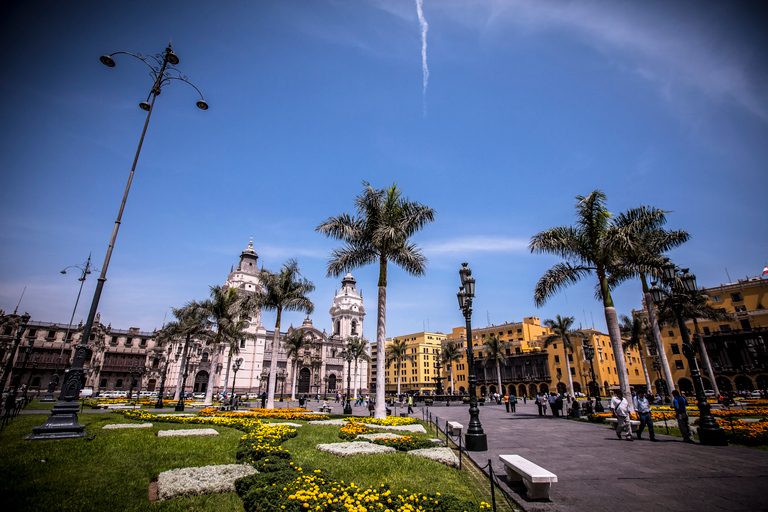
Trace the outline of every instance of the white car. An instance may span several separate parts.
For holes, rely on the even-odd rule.
[[[751,397],[753,398],[760,399],[762,396],[762,394],[760,390],[756,390],[751,392]]]
[[[715,395],[715,394],[714,390],[712,390],[706,389],[708,390],[704,390],[704,395],[707,397],[714,397]]]

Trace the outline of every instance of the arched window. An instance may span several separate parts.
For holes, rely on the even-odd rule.
[[[357,323],[354,319],[351,324],[351,335],[357,335]]]
[[[340,335],[340,321],[337,321],[335,325],[334,335]]]
[[[203,352],[202,357],[202,362],[207,362],[209,357],[209,356],[208,352]]]

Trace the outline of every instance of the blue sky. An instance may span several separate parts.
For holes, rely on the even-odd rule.
[[[447,332],[464,322],[456,302],[461,261],[468,261],[477,280],[474,325],[567,315],[583,325],[606,329],[601,305],[593,298],[593,280],[571,287],[537,310],[531,298],[536,281],[558,259],[528,252],[530,236],[547,228],[573,223],[574,197],[602,188],[613,213],[648,204],[670,211],[668,227],[689,230],[693,239],[670,255],[697,275],[700,285],[711,286],[758,274],[768,261],[765,221],[768,150],[768,39],[752,2],[651,2],[423,0],[423,29],[414,0],[297,1],[21,2],[3,7],[0,35],[0,91],[6,102],[0,122],[0,308],[12,312],[26,286],[20,309],[40,321],[68,322],[77,292],[77,275],[59,270],[84,261],[90,252],[100,269],[146,115],[137,105],[148,96],[152,81],[141,61],[120,54],[113,69],[101,65],[98,56],[116,51],[160,53],[172,37],[181,72],[203,92],[211,110],[197,110],[195,89],[177,81],[165,87],[156,102],[100,302],[101,319],[117,328],[160,329],[168,307],[207,297],[209,285],[221,284],[252,236],[262,264],[275,271],[289,258],[297,258],[304,275],[316,284],[314,324],[329,329],[328,309],[339,280],[326,277],[326,260],[336,243],[313,231],[326,218],[351,211],[363,179],[380,188],[396,182],[408,197],[436,209],[436,221],[414,238],[429,259],[427,275],[416,279],[391,266],[388,291],[388,337],[426,330]],[[353,271],[369,312],[363,334],[374,340],[377,267]],[[618,311],[625,314],[641,306],[640,285],[635,280],[613,292]],[[86,318],[96,281],[96,273],[87,280],[75,321]],[[283,325],[301,323],[301,314],[289,314]],[[266,313],[263,322],[271,329],[275,315]]]

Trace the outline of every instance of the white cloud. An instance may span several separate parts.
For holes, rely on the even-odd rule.
[[[478,252],[528,252],[528,240],[513,238],[485,236],[459,238],[438,242],[424,243],[422,247],[425,254],[440,254]]]

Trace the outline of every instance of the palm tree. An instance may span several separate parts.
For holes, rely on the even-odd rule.
[[[483,344],[484,350],[487,355],[489,361],[494,362],[496,371],[498,384],[497,392],[503,395],[502,391],[501,366],[502,363],[506,363],[507,358],[504,350],[508,344],[499,340],[497,336],[491,334],[483,339]]]
[[[303,329],[296,329],[290,328],[283,340],[287,358],[292,359],[292,374],[291,397],[292,401],[296,399],[295,393],[296,383],[296,378],[299,364],[299,356],[301,352],[310,346],[311,342],[306,336],[306,331]]]
[[[386,356],[385,354],[386,367],[389,368],[392,362],[397,362],[397,395],[399,396],[401,392],[400,384],[403,371],[401,367],[404,360],[407,360],[413,363],[415,362],[414,358],[408,353],[407,345],[405,340],[394,340],[386,349]],[[378,386],[377,388],[377,398],[378,396]]]
[[[241,315],[224,326],[225,331],[223,334],[224,339],[229,341],[228,363],[226,370],[223,388],[223,392],[227,393],[227,386],[230,369],[232,365],[230,364],[233,360],[233,356],[239,354],[240,343],[244,341],[256,339],[256,335],[246,331],[250,324],[249,319],[250,314],[246,315]],[[232,391],[234,395],[234,383]]]
[[[681,287],[676,292],[677,299],[683,299],[682,317],[691,319],[694,324],[695,337],[698,341],[700,356],[716,395],[720,394],[705,344],[698,325],[698,319],[703,319],[715,321],[728,321],[733,319],[724,309],[712,307],[709,302],[709,297],[701,289],[691,293],[684,292]],[[661,324],[678,327],[677,318],[671,300],[667,298],[657,305],[659,309],[659,319]]]
[[[570,363],[568,357],[568,353],[574,351],[574,347],[570,337],[575,336],[582,337],[583,335],[577,331],[570,329],[574,322],[574,317],[562,317],[558,314],[554,319],[546,319],[543,324],[551,329],[552,333],[543,338],[545,348],[559,339],[563,346],[564,363],[565,372],[568,377],[568,388],[567,392],[573,393],[573,384],[572,375],[570,369]]]
[[[213,333],[209,329],[210,325],[206,315],[197,309],[194,302],[190,302],[181,308],[172,308],[172,313],[176,320],[167,323],[160,333],[156,340],[157,344],[165,344],[180,338],[185,340],[180,365],[180,369],[178,377],[174,396],[174,400],[179,400],[181,391],[184,371],[185,366],[189,357],[189,348],[193,339],[197,339],[203,341],[211,341]]]
[[[354,395],[358,396],[358,385],[359,381],[358,364],[359,360],[371,362],[371,358],[368,354],[368,344],[366,339],[355,336],[349,338],[348,341],[347,349],[351,354],[354,360],[355,365],[354,372]]]
[[[382,380],[385,369],[385,360],[382,356],[385,352],[387,265],[391,261],[412,275],[419,276],[425,274],[427,261],[418,246],[409,240],[413,235],[434,220],[434,210],[417,202],[412,202],[402,196],[402,191],[394,184],[388,189],[375,189],[363,181],[364,191],[354,200],[358,218],[345,214],[329,218],[315,229],[330,237],[344,242],[345,246],[334,250],[328,264],[328,275],[337,277],[348,270],[375,263],[379,264],[377,331],[377,379]],[[385,419],[385,386],[380,381],[377,385],[374,418]]]
[[[453,363],[460,361],[462,358],[462,352],[456,343],[451,340],[447,340],[446,344],[443,347],[441,356],[443,363],[448,363],[451,377],[451,393],[455,393],[454,380]]]
[[[681,245],[690,239],[690,234],[683,230],[667,230],[662,227],[666,222],[666,212],[661,212],[660,222],[656,225],[648,225],[636,226],[636,230],[630,233],[630,242],[626,247],[620,263],[613,270],[609,281],[612,288],[627,279],[640,276],[643,291],[644,305],[649,322],[652,335],[666,380],[671,386],[671,390],[675,389],[674,381],[664,347],[654,307],[654,303],[648,284],[648,277],[660,277],[661,266],[664,262],[663,253]],[[625,218],[624,214],[619,214],[617,221],[618,225],[628,225],[632,223],[632,218]]]
[[[229,343],[230,350],[236,353],[239,348],[239,341],[234,335],[239,332],[233,324],[237,324],[241,317],[249,318],[252,311],[253,303],[245,296],[240,296],[235,289],[216,285],[210,287],[210,298],[202,302],[189,303],[197,313],[207,318],[210,326],[216,326],[215,336],[212,341],[212,356],[208,384],[206,389],[205,404],[209,406],[212,402],[215,379],[215,370],[218,365],[219,355],[222,348],[222,344]]]
[[[640,354],[640,358],[646,382],[646,387],[648,394],[652,390],[650,378],[646,365],[643,344],[644,329],[642,321],[637,315],[633,315],[632,319],[625,315],[620,315],[620,329],[622,334],[622,338],[626,340],[624,344],[625,349],[637,349]]]
[[[256,296],[259,304],[266,310],[274,310],[276,314],[276,321],[274,330],[268,387],[267,409],[273,409],[277,369],[281,319],[283,311],[299,311],[304,312],[308,315],[314,311],[314,306],[312,302],[306,295],[314,291],[316,286],[310,281],[302,277],[296,259],[290,259],[283,266],[279,273],[275,273],[262,269],[259,276],[263,289],[262,293]]]
[[[625,396],[631,396],[618,319],[610,290],[609,279],[633,241],[631,234],[664,224],[664,212],[653,208],[642,207],[629,210],[623,214],[624,223],[617,224],[606,207],[606,195],[597,189],[587,197],[577,196],[576,213],[576,225],[551,228],[533,236],[529,245],[531,252],[555,254],[567,260],[552,267],[538,281],[534,294],[534,302],[539,307],[560,290],[594,273],[597,277],[596,295],[603,302],[605,318],[617,368],[620,387]]]

